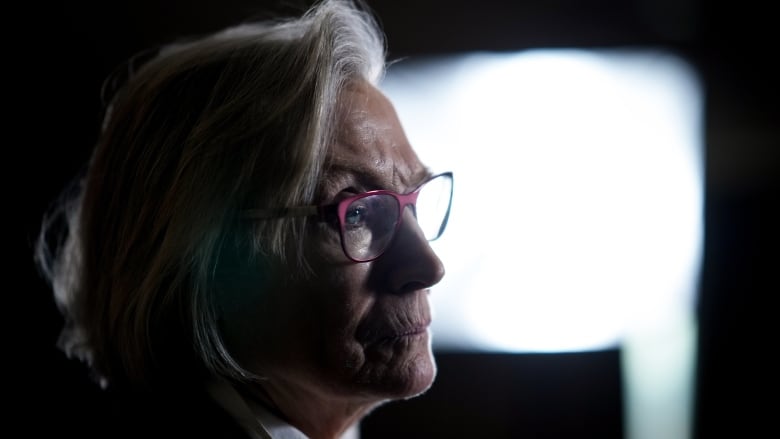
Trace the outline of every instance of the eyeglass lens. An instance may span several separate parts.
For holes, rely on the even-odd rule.
[[[383,253],[392,240],[402,213],[399,201],[395,196],[388,194],[373,194],[355,199],[347,207],[344,218],[343,238],[344,248],[350,258],[360,261],[370,260]],[[452,180],[446,174],[433,179],[422,186],[416,194],[416,202],[413,212],[424,235],[429,241],[438,238],[443,231],[448,213],[450,202]]]

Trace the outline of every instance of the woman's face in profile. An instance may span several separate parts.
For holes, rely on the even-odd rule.
[[[405,208],[401,225],[386,252],[373,262],[354,263],[346,257],[341,247],[338,227],[322,222],[307,238],[307,255],[315,274],[305,280],[288,280],[232,308],[224,320],[228,344],[244,367],[269,378],[261,384],[269,394],[294,394],[300,397],[355,399],[366,402],[413,396],[426,390],[435,378],[436,368],[431,350],[429,288],[442,278],[445,270],[417,225],[410,208]],[[329,204],[358,193],[380,188],[408,194],[429,176],[409,144],[391,103],[373,86],[362,83],[351,86],[342,96],[335,143],[330,150],[320,189],[322,203]]]

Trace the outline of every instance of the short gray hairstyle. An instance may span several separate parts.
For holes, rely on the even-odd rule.
[[[306,269],[302,248],[306,219],[242,222],[239,213],[242,208],[313,204],[328,147],[332,143],[337,101],[344,88],[354,81],[380,82],[385,70],[385,41],[380,29],[366,5],[347,0],[323,0],[299,17],[246,23],[201,38],[180,41],[163,47],[140,67],[112,94],[98,141],[86,172],[43,220],[35,259],[51,286],[66,323],[58,344],[65,352],[86,362],[104,387],[110,384],[151,386],[198,365],[197,374],[212,373],[239,380],[257,379],[230,355],[220,335],[215,296],[220,287],[217,273],[227,250],[245,246],[248,258],[265,258]]]

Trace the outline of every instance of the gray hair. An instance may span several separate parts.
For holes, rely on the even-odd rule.
[[[242,223],[237,212],[246,207],[275,207],[312,204],[333,133],[338,96],[351,81],[379,82],[385,69],[385,39],[367,8],[346,0],[324,0],[298,18],[242,24],[208,36],[165,46],[122,84],[109,103],[99,139],[85,174],[43,221],[35,259],[50,284],[66,323],[57,346],[88,364],[103,386],[115,383],[146,386],[182,373],[193,363],[201,366],[197,373],[212,373],[240,380],[257,379],[232,357],[220,337],[216,296],[222,287],[218,273],[232,254],[255,260],[277,260],[306,272],[302,253],[305,218]]]

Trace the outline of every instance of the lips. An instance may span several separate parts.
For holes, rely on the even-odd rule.
[[[418,338],[427,333],[432,320],[427,291],[420,290],[419,294],[399,295],[385,295],[379,298],[361,320],[356,329],[355,334],[356,341],[365,347],[393,343],[405,340],[411,340]]]
[[[431,322],[429,317],[412,320],[398,319],[405,322],[400,325],[397,319],[393,324],[389,321],[363,328],[359,331],[358,336],[359,341],[366,346],[376,345],[396,342],[401,340],[408,339],[427,333],[428,328]]]
[[[386,334],[376,341],[376,344],[388,343],[389,342],[395,342],[407,338],[409,338],[423,334],[427,332],[428,324],[420,324],[420,325],[400,331],[395,332]]]

